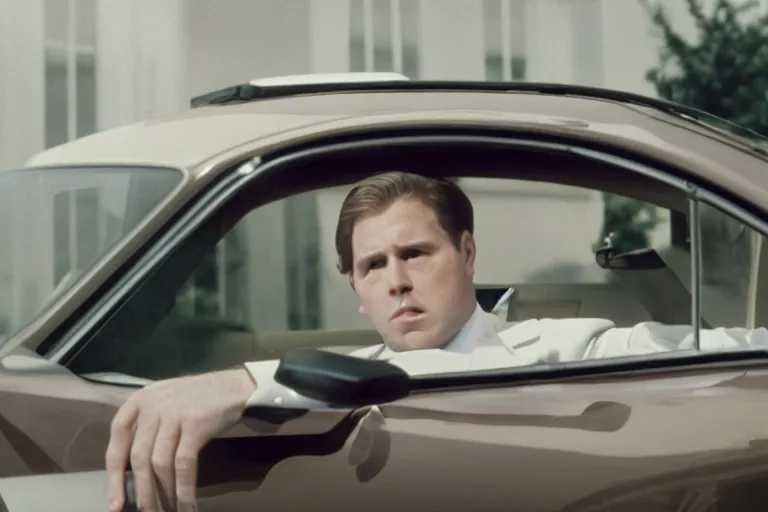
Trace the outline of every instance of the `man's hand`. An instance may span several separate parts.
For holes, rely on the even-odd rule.
[[[196,510],[197,455],[206,443],[236,423],[241,418],[246,402],[255,389],[254,383],[247,371],[238,369],[156,382],[136,392],[117,412],[111,425],[111,437],[106,454],[106,466],[108,474],[108,502],[110,511],[121,511],[125,501],[125,473],[129,459],[135,480],[137,505],[143,512],[164,510],[159,503],[177,510]]]

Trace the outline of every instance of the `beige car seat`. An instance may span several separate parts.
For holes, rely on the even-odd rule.
[[[605,283],[561,284],[525,284],[511,285],[514,290],[507,312],[507,322],[514,322],[537,318],[607,318],[612,320],[620,327],[630,326],[652,319],[651,315],[634,294],[630,292],[624,284],[617,282]]]
[[[750,245],[751,255],[747,290],[738,289],[730,290],[723,284],[707,282],[701,284],[701,311],[702,321],[711,327],[749,327],[757,325],[768,325],[768,315],[762,313],[762,320],[757,319],[768,304],[768,267],[765,260],[767,256],[762,249],[762,235],[752,232],[750,236]],[[690,294],[691,284],[691,265],[689,252],[676,247],[667,247],[658,253]],[[758,305],[762,300],[762,310]]]
[[[302,348],[319,348],[338,353],[346,354],[365,347],[382,343],[382,339],[376,330],[357,329],[359,330],[313,330],[285,331],[256,334],[256,343],[259,359],[275,359],[281,357],[291,350]]]

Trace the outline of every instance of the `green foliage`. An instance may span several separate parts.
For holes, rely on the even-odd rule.
[[[659,64],[646,73],[647,80],[652,83],[660,97],[697,109],[763,135],[768,135],[768,37],[768,13],[760,13],[758,1],[733,2],[728,0],[716,0],[707,13],[701,0],[674,0],[685,2],[696,29],[696,38],[689,42],[674,28],[662,2],[639,0],[645,7],[654,26],[658,30],[662,44],[659,54]],[[650,205],[605,194],[605,221],[600,240],[612,233],[612,243],[622,251],[648,246],[648,234],[658,223],[656,209]],[[733,126],[717,123],[720,128],[735,130]]]
[[[659,30],[662,43],[659,65],[647,72],[646,78],[654,85],[660,97],[707,112],[764,135],[768,133],[768,13],[761,14],[759,2],[754,1],[732,2],[728,0],[716,0],[710,12],[705,12],[701,0],[684,0],[697,30],[696,41],[687,41],[673,28],[667,13],[662,5],[651,6],[646,0],[642,0],[655,27]]]
[[[610,245],[620,252],[626,252],[650,246],[649,233],[659,225],[660,221],[657,207],[640,201],[610,194],[604,194],[604,209],[605,215],[601,237],[601,243],[605,238],[610,238]]]

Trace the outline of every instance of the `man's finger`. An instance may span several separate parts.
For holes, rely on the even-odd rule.
[[[176,481],[176,492],[178,507],[178,511],[192,511],[197,510],[196,496],[197,474],[198,453],[202,446],[198,436],[191,435],[182,429],[181,435],[177,449],[174,463],[175,467]]]
[[[176,510],[175,458],[181,432],[180,427],[177,423],[165,422],[161,421],[160,426],[156,437],[151,461],[155,476],[159,484],[159,498],[164,510]]]
[[[151,463],[152,452],[160,423],[159,417],[155,415],[144,417],[140,415],[137,422],[133,445],[131,449],[130,459],[136,487],[136,493],[137,507],[143,511],[156,511],[157,496],[154,481],[154,474]]]
[[[110,440],[106,452],[105,462],[107,473],[107,493],[109,510],[115,512],[122,510],[125,502],[125,473],[129,459],[135,422],[138,416],[138,408],[131,402],[127,402],[118,411],[112,421]]]

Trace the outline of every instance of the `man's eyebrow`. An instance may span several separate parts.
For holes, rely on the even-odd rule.
[[[402,244],[395,244],[395,252],[400,253],[406,251],[415,249],[428,250],[432,248],[436,245],[434,241],[426,239],[424,240],[419,240]],[[356,264],[360,265],[365,263],[369,263],[377,258],[384,257],[385,255],[385,251],[379,250],[364,255],[357,259]]]
[[[355,261],[355,265],[361,266],[369,263],[377,258],[379,258],[385,255],[384,252],[379,250],[379,251],[372,252],[360,257]]]
[[[374,251],[359,257],[355,260],[354,265],[360,267],[368,265],[377,258],[387,257],[384,251],[378,250],[379,251]]]
[[[405,250],[414,249],[428,249],[432,248],[437,244],[432,240],[427,239],[423,240],[419,240],[405,244],[397,246],[397,251],[401,252]]]

